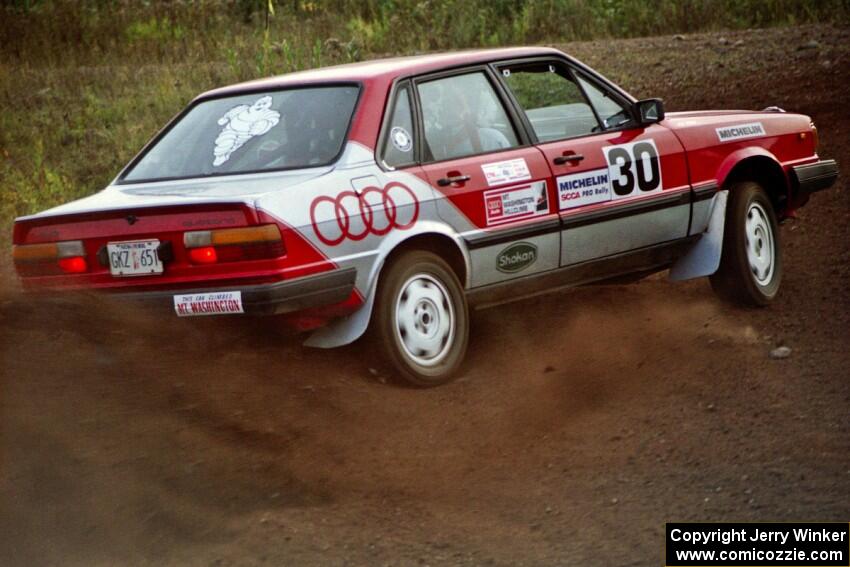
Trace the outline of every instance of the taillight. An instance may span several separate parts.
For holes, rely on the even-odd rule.
[[[205,246],[205,247],[189,249],[189,257],[192,262],[198,264],[209,264],[217,262],[217,256],[216,249],[211,246]]]
[[[819,144],[819,137],[817,128],[813,122],[810,125],[812,133],[813,143],[813,152],[817,152]]]
[[[60,268],[67,273],[85,273],[88,269],[86,259],[80,256],[74,256],[76,257],[60,258],[58,262]]]
[[[200,231],[184,232],[184,246],[188,250],[190,260],[196,264],[204,264],[274,258],[283,256],[286,251],[279,228],[272,224],[252,227]]]
[[[66,241],[62,242],[22,245],[14,245],[13,250],[13,259],[17,269],[23,275],[35,276],[44,275],[54,275],[60,273],[83,273],[89,271],[86,259],[84,246],[82,241]]]

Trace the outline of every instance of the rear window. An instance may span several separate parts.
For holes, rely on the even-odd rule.
[[[330,164],[341,152],[358,97],[359,87],[350,85],[294,89],[242,95],[205,101],[194,106],[165,133],[121,178],[125,182],[194,177],[312,167]]]

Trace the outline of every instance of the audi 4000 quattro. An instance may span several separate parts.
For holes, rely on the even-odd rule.
[[[178,316],[275,313],[300,330],[313,331],[305,344],[327,348],[353,342],[370,329],[400,376],[415,385],[434,385],[449,380],[464,359],[469,331],[468,306],[504,301],[549,289],[668,269],[673,280],[708,276],[721,297],[760,306],[777,297],[783,268],[776,222],[792,215],[816,191],[831,186],[837,175],[836,163],[817,157],[817,132],[809,117],[772,108],[760,112],[726,111],[665,113],[660,99],[638,100],[581,63],[552,48],[516,48],[389,59],[303,72],[216,89],[198,97],[145,147],[103,192],[15,221],[13,259],[26,290],[96,289],[164,303]]]

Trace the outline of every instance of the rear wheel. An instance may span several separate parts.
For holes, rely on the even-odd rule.
[[[730,187],[730,199],[727,207],[724,239],[720,267],[710,278],[713,289],[723,298],[738,304],[753,306],[765,306],[778,295],[782,276],[782,260],[777,221],[771,202],[763,188],[755,182],[740,182]]]
[[[468,310],[462,287],[452,269],[437,255],[424,251],[410,251],[395,259],[384,271],[379,282],[372,325],[372,335],[378,342],[386,358],[405,382],[415,386],[424,387],[440,385],[450,380],[460,367],[467,348],[469,328]]]

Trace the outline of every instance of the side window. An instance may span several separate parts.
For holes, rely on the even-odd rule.
[[[578,79],[602,122],[605,129],[611,129],[620,128],[625,126],[634,121],[628,109],[612,98],[607,93],[586,80],[579,75]]]
[[[503,68],[501,70],[505,82],[513,93],[518,103],[525,113],[539,141],[544,142],[585,135],[599,131],[599,124],[591,106],[588,104],[579,87],[565,69],[550,63],[537,63]]]
[[[515,147],[519,145],[516,134],[507,113],[483,71],[425,82],[417,85],[422,111],[426,160],[439,161]]]
[[[393,168],[408,165],[415,162],[412,109],[409,86],[397,90],[391,117],[386,130],[382,151],[383,160],[386,165]]]

